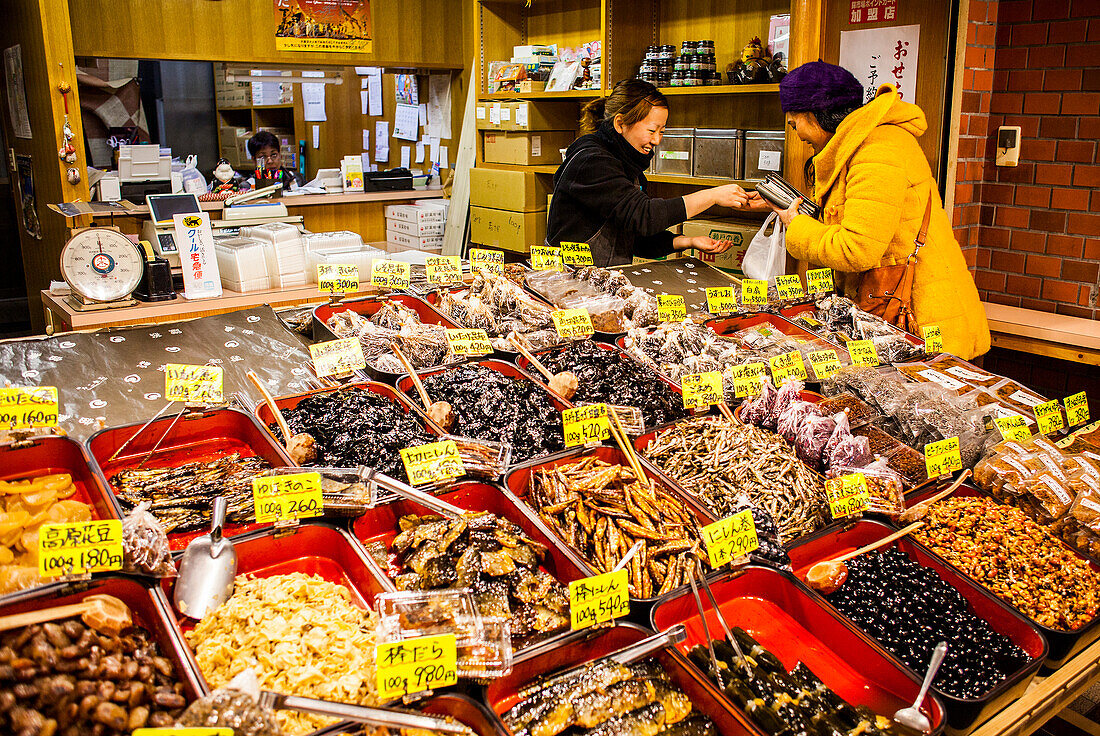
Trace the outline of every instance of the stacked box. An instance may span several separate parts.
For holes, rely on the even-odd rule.
[[[743,276],[742,263],[746,251],[753,237],[760,228],[760,223],[745,222],[732,219],[698,219],[685,221],[682,226],[682,234],[688,237],[707,236],[717,240],[733,240],[733,247],[719,255],[707,254],[691,248],[686,254],[739,277]]]
[[[387,246],[387,251],[394,252],[411,249],[437,253],[441,251],[446,223],[446,207],[427,202],[422,204],[413,204],[391,205],[385,207]]]
[[[471,238],[474,244],[526,253],[532,245],[542,244],[545,238],[548,196],[552,183],[551,178],[530,172],[504,170],[488,168],[475,168],[470,171]]]

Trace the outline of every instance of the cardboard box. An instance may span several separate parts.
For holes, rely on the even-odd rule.
[[[545,210],[524,213],[474,206],[470,207],[471,228],[471,241],[475,244],[523,253],[529,252],[531,245],[542,244],[545,239],[547,214]]]
[[[519,212],[530,212],[547,209],[547,196],[552,188],[552,180],[546,176],[538,176],[531,172],[515,171],[486,168],[475,168],[470,170],[470,205]]]
[[[729,239],[735,244],[724,253],[717,255],[703,253],[691,248],[685,253],[703,262],[739,277],[743,277],[742,264],[746,250],[755,234],[759,231],[761,223],[746,222],[729,219],[699,219],[685,221],[682,226],[682,235],[690,237],[707,236],[717,240]]]
[[[437,249],[442,247],[443,241],[443,235],[428,236],[420,238],[404,233],[387,230],[387,243],[409,250]]]
[[[523,165],[552,164],[556,165],[561,163],[560,149],[568,147],[576,137],[573,131],[552,131],[535,133],[509,132],[484,132],[483,152],[484,162]]]
[[[576,106],[571,104],[565,105],[561,104],[545,105],[533,104],[527,101],[503,102],[500,118],[502,130],[528,131],[532,132],[569,130],[576,131],[579,127],[578,110]]]
[[[387,220],[398,220],[411,223],[440,222],[445,222],[445,210],[438,207],[431,207],[412,205],[389,205],[384,208],[384,215]]]
[[[421,238],[428,236],[441,236],[444,234],[445,222],[411,222],[403,220],[391,219],[386,219],[386,231],[398,232]]]

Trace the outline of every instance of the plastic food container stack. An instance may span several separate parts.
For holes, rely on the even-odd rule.
[[[306,253],[321,250],[329,250],[337,248],[350,249],[361,249],[364,245],[362,238],[359,234],[349,231],[331,231],[316,233],[307,233],[302,236]]]
[[[307,281],[303,236],[294,226],[283,223],[270,223],[257,226],[242,227],[240,233],[242,237],[255,239],[263,242],[268,274],[271,280],[271,288],[282,288],[305,285]]]
[[[306,252],[306,273],[309,283],[317,283],[317,265],[324,264],[355,265],[358,269],[361,282],[369,278],[370,270],[374,260],[386,258],[386,252],[367,246],[355,246],[353,247],[329,247]]]
[[[240,293],[246,293],[270,289],[271,281],[267,268],[267,263],[264,253],[264,243],[251,238],[238,237],[215,240],[215,253],[223,288]]]

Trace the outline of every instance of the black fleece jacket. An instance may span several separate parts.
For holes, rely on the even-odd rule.
[[[688,218],[683,198],[663,199],[650,197],[645,193],[646,179],[643,173],[652,157],[636,150],[608,123],[603,123],[597,131],[580,137],[568,149],[565,160],[554,175],[555,186],[548,216],[546,243],[555,247],[562,241],[588,242],[596,266],[629,264],[634,256],[654,258],[672,253],[674,236],[666,229]]]

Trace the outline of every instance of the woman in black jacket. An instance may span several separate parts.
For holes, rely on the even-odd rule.
[[[749,201],[745,190],[733,183],[670,199],[651,198],[645,191],[646,179],[643,173],[653,157],[653,147],[660,142],[668,117],[668,100],[651,83],[629,79],[616,85],[610,96],[588,103],[582,111],[581,136],[571,145],[555,175],[555,186],[548,216],[547,245],[558,246],[560,242],[588,242],[596,266],[629,264],[633,257],[655,258],[692,247],[710,253],[723,253],[732,243],[704,237],[675,236],[666,229],[717,205],[741,209]]]

